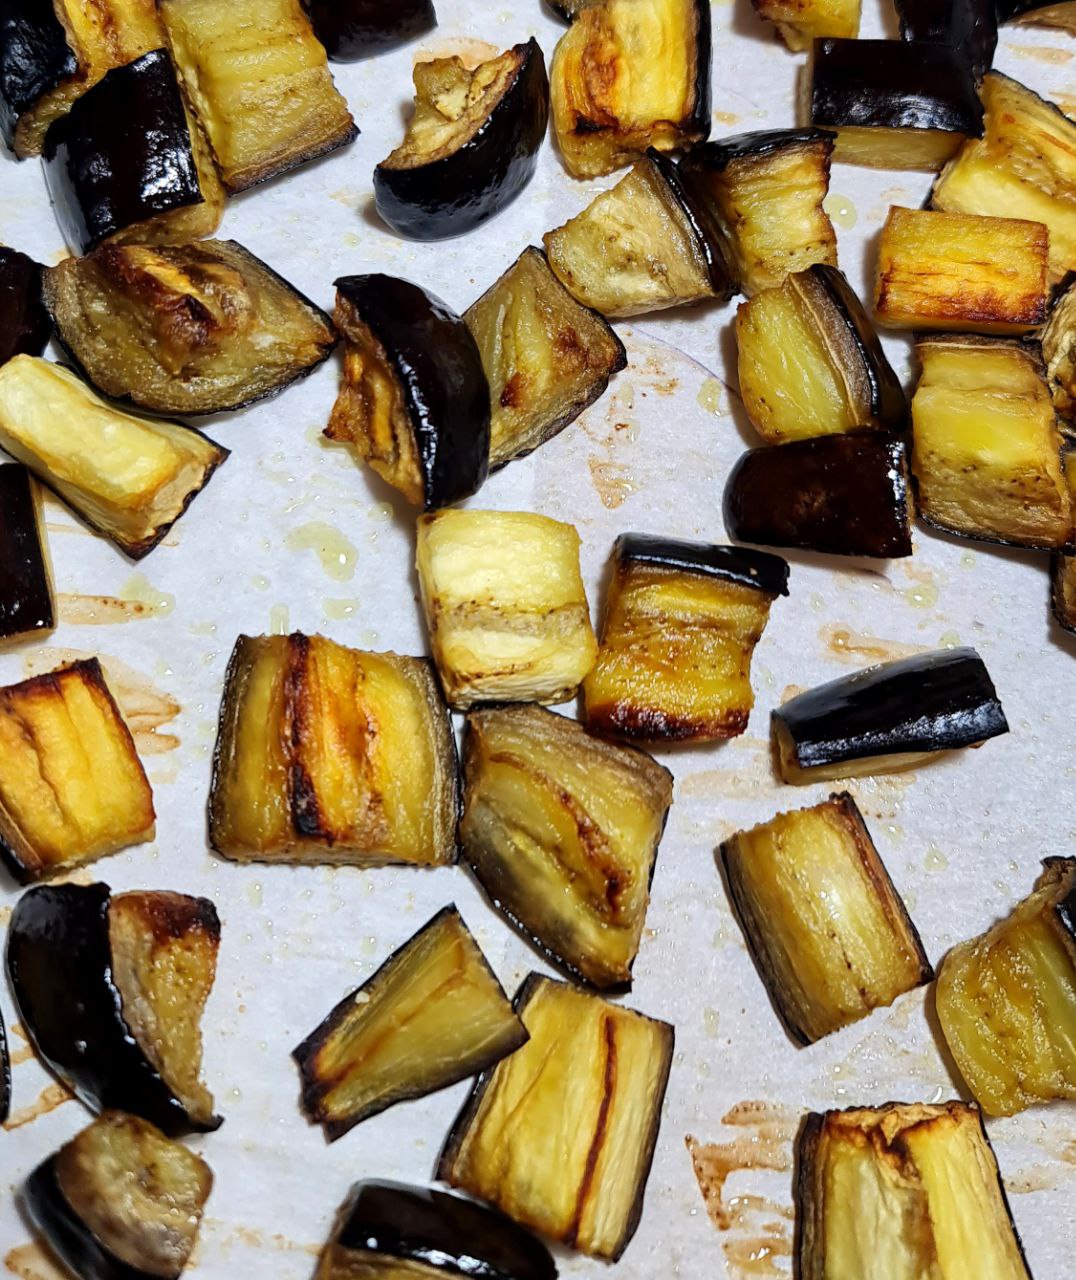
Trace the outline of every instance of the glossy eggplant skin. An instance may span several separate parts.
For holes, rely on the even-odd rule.
[[[643,564],[715,577],[758,590],[775,597],[788,595],[789,564],[779,556],[739,547],[682,541],[649,534],[630,533],[619,536],[614,547],[614,560],[618,565]]]
[[[0,1126],[7,1120],[10,1110],[11,1086],[11,1077],[10,1060],[2,1012],[0,1012]]]
[[[52,333],[52,321],[44,305],[42,294],[43,267],[31,258],[15,250],[0,245],[0,365],[18,354],[41,355]]]
[[[12,638],[22,639],[40,635],[53,629],[56,621],[48,560],[45,552],[38,500],[30,472],[21,463],[0,464],[0,642]]]
[[[19,1011],[36,1053],[93,1112],[111,1108],[126,1110],[151,1121],[167,1133],[214,1130],[223,1122],[216,1116],[208,1123],[196,1123],[159,1075],[133,1037],[121,1011],[121,998],[113,980],[109,924],[110,887],[98,883],[87,886],[72,884],[32,887],[18,902],[9,926],[6,957],[9,980]]]
[[[43,155],[50,196],[67,242],[84,254],[107,237],[157,214],[204,202],[189,127],[170,55],[160,48],[106,74],[101,81],[74,103],[68,115],[57,121],[47,133]]]
[[[763,545],[803,549],[830,554],[891,558],[912,555],[911,525],[913,506],[906,442],[883,433],[858,432],[832,435],[749,450],[738,461],[729,476],[725,491],[724,516],[729,535],[741,541]]]
[[[958,51],[969,63],[976,81],[991,67],[998,38],[998,0],[895,0],[902,39],[910,42],[946,44]]]
[[[78,67],[76,55],[68,43],[66,33],[50,0],[6,0],[0,8],[0,134],[9,148],[14,150],[19,119],[33,108],[42,96],[76,73]]]
[[[867,311],[841,271],[827,264],[816,264],[808,269],[815,281],[825,290],[843,321],[848,336],[858,351],[869,388],[872,411],[880,424],[890,429],[899,430],[907,423],[908,403],[902,384],[885,354]]]
[[[433,29],[438,24],[432,0],[307,0],[303,1],[316,36],[325,48],[331,61],[352,62],[383,54]]]

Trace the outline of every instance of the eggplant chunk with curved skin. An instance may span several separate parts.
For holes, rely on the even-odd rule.
[[[458,55],[414,64],[415,108],[403,142],[374,170],[374,192],[378,213],[387,224],[401,234],[424,241],[460,235],[480,225],[512,202],[532,178],[548,122],[548,83],[542,51],[533,38],[469,69]]]
[[[738,376],[742,403],[753,426],[769,444],[873,428],[900,430],[907,420],[907,402],[901,385],[884,352],[868,315],[843,275],[835,268],[820,264],[788,276],[779,287],[762,291],[738,307],[735,324],[738,353]]]
[[[1076,34],[1076,2],[1071,0],[1001,0],[996,0],[997,13],[999,22],[1049,26],[1059,28]]]
[[[1040,335],[1041,349],[1054,408],[1060,420],[1061,430],[1071,436],[1076,436],[1076,272],[1072,272],[1061,284],[1052,301],[1047,321]]]
[[[914,513],[906,442],[873,431],[796,440],[787,444],[748,450],[731,471],[725,490],[724,519],[731,536],[740,541],[767,546],[796,548],[829,554],[892,558],[912,555],[911,525]]]
[[[37,357],[19,356],[0,367],[0,446],[25,465],[90,525],[135,560],[145,556],[159,543],[228,456],[228,452],[206,437],[178,423],[138,417],[119,411],[101,400],[71,370]]]
[[[815,42],[812,60],[808,123],[837,133],[835,161],[891,169],[938,170],[967,138],[979,135],[983,112],[969,66],[958,52],[945,45],[881,40],[822,39]]]
[[[571,26],[556,47],[551,70],[551,95],[555,134],[566,168],[574,177],[593,177],[611,173],[651,147],[664,152],[703,140],[710,134],[711,78],[711,13],[706,0],[605,0],[571,7]]]
[[[815,38],[830,37],[854,39],[859,35],[861,12],[861,0],[752,0],[753,9],[760,18],[774,24],[790,50],[800,52],[809,50]]]
[[[314,32],[332,61],[351,62],[381,55],[435,28],[437,20],[432,0],[392,0],[391,6],[383,0],[303,0]]]
[[[107,884],[85,886],[70,884],[34,887],[17,903],[8,934],[7,967],[19,1013],[38,1056],[94,1111],[117,1107],[151,1120],[169,1132],[216,1129],[222,1121],[213,1112],[213,1098],[200,1079],[202,1052],[200,1020],[215,977],[221,925],[210,901],[170,892],[137,891],[111,896]]]
[[[998,38],[998,15],[996,11],[1002,0],[894,0],[900,23],[901,39],[911,42],[945,44],[958,51],[969,63],[974,77],[978,81],[992,64]]]
[[[17,463],[0,465],[0,643],[43,636],[55,627],[55,610],[51,570],[38,490],[27,468]]]
[[[751,659],[776,597],[787,594],[788,564],[777,556],[742,548],[671,540],[638,533],[619,536],[613,551],[613,572],[602,625],[596,665],[583,684],[587,727],[591,732],[646,741],[719,741],[745,731],[754,699],[750,678]]]
[[[1068,546],[1073,532],[1072,504],[1061,465],[1061,439],[1040,355],[1019,341],[946,335],[922,340],[915,347],[923,370],[912,403],[914,469],[921,517],[929,524],[960,536],[1005,544],[1052,549]]]
[[[42,297],[43,267],[21,252],[0,245],[0,366],[17,354],[40,355],[52,335],[52,322]]]
[[[105,395],[158,413],[191,415],[233,410],[274,394],[309,372],[328,357],[337,339],[328,316],[235,241],[206,241],[182,246],[105,245],[83,258],[67,259],[45,273],[45,294],[62,344],[88,379]]]
[[[428,660],[364,652],[298,633],[288,636],[238,637],[229,665],[221,708],[209,808],[211,847],[229,859],[318,863],[445,865],[455,860],[458,795],[457,762],[450,721]]]
[[[488,472],[491,410],[489,385],[476,342],[464,321],[443,302],[411,282],[377,274],[338,278],[334,323],[344,339],[343,383],[324,434],[329,440],[352,445],[379,475],[411,503],[428,510],[446,506],[475,494]]]
[[[398,1103],[430,1094],[486,1069],[521,1046],[528,1036],[483,954],[454,905],[440,911],[394,954],[356,991],[344,998],[293,1053],[302,1077],[302,1108],[309,1119],[322,1125],[328,1141],[335,1141],[363,1120]]]
[[[834,1277],[870,1275],[875,1280],[1031,1280],[997,1166],[977,1108],[957,1101],[940,1104],[890,1103],[882,1107],[809,1114],[798,1143],[796,1186],[796,1275],[803,1280],[830,1280]]]
[[[577,302],[556,277],[541,250],[531,247],[468,309],[463,318],[476,341],[489,384],[491,406],[490,467],[494,469],[527,454],[557,435],[605,392],[611,378],[628,364],[623,344],[601,315]]]
[[[359,134],[346,103],[333,82],[325,51],[316,38],[299,0],[159,0],[159,8],[183,89],[208,138],[226,190],[234,194],[351,143]]]
[[[213,1184],[212,1172],[203,1160],[140,1118],[110,1109],[29,1174],[22,1198],[33,1226],[68,1269],[83,1280],[177,1280],[185,1268],[195,1245],[204,1208]]]
[[[785,782],[798,784],[892,772],[912,768],[945,751],[977,745],[1008,731],[1007,721],[984,663],[972,648],[931,652],[874,666],[823,684],[794,697],[772,713],[780,776]]]
[[[1076,554],[1064,551],[1055,551],[1052,558],[1051,573],[1051,604],[1054,617],[1063,629],[1076,633]],[[1076,448],[1069,448],[1063,454],[1063,467],[1073,512],[1076,517]]]
[[[844,792],[810,808],[779,814],[766,823],[731,837],[719,850],[730,897],[759,974],[790,1037],[804,1046],[867,1016],[872,1010],[892,1004],[899,996],[930,981],[933,974],[917,932],[879,856],[854,799]]]
[[[616,1261],[636,1232],[657,1137],[674,1044],[674,1027],[565,984],[532,973],[516,996],[516,1007],[530,1035],[528,1043],[479,1079],[442,1152],[438,1176],[449,1184],[491,1202],[515,1220],[585,1254]]]
[[[628,986],[643,930],[657,850],[672,798],[672,775],[643,752],[603,742],[588,735],[578,723],[535,706],[512,705],[469,714],[464,748],[465,800],[460,832],[463,854],[494,905],[557,964],[599,988]]]

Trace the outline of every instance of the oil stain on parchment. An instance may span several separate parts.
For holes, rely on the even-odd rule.
[[[44,1088],[34,1102],[23,1108],[13,1111],[2,1126],[5,1131],[16,1130],[32,1123],[73,1099],[74,1094],[62,1084],[52,1083]]]

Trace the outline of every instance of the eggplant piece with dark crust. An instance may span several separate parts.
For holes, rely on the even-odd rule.
[[[315,34],[325,48],[330,61],[351,62],[381,55],[435,28],[438,20],[431,0],[370,0],[302,0]]]
[[[464,856],[493,904],[555,963],[599,988],[627,988],[643,930],[657,850],[672,799],[672,775],[643,752],[603,742],[588,735],[578,723],[540,708],[510,705],[469,714],[464,749],[465,799],[459,834]]]
[[[991,66],[998,39],[998,16],[996,9],[1005,0],[894,0],[899,21],[901,38],[910,42],[949,45],[968,61],[974,78],[978,81]]]
[[[209,900],[168,892],[129,892],[112,897],[106,884],[68,885],[33,887],[17,903],[8,934],[6,965],[19,1013],[38,1056],[94,1111],[120,1108],[152,1121],[170,1133],[215,1130],[222,1122],[213,1111],[213,1098],[200,1079],[202,1048],[199,1022],[215,976],[221,926],[214,906]]]
[[[590,732],[658,743],[666,741],[714,741],[736,736],[746,729],[754,698],[750,680],[751,659],[776,599],[788,593],[788,564],[778,556],[737,547],[687,542],[640,534],[624,534],[617,539],[613,553],[613,572],[603,619],[596,665],[584,683],[586,723]]]
[[[410,503],[428,510],[444,507],[474,494],[488,475],[491,405],[489,386],[477,344],[464,321],[442,301],[411,282],[380,274],[338,278],[334,321],[345,342],[343,384],[324,434],[331,440],[350,444],[388,484],[400,491]]]
[[[998,21],[1002,23],[1013,23],[1056,27],[1076,34],[1076,2],[1072,0],[996,0]]]
[[[58,1258],[81,1280],[178,1280],[195,1246],[203,1210],[213,1185],[213,1175],[201,1157],[169,1139],[146,1120],[110,1109],[34,1170],[26,1181],[22,1199],[32,1224]]]
[[[433,1093],[486,1069],[524,1044],[528,1035],[455,905],[444,908],[387,959],[359,989],[347,995],[292,1053],[302,1077],[302,1108],[309,1120],[321,1124],[329,1142],[342,1137],[358,1123],[396,1104]]]
[[[28,469],[16,463],[0,465],[0,642],[44,636],[56,626],[51,568],[49,562],[39,494]]]
[[[531,180],[548,123],[549,89],[542,51],[534,38],[470,69],[458,55],[414,64],[415,108],[402,144],[374,170],[374,193],[378,213],[387,224],[402,235],[425,241],[465,234],[509,205]]]
[[[52,322],[43,300],[42,291],[43,268],[29,257],[15,250],[0,245],[0,366],[17,354],[40,355],[49,341],[52,331]]]
[[[983,113],[969,65],[954,49],[944,45],[881,40],[820,39],[814,43],[809,102],[809,124],[837,132],[835,161],[891,169],[939,170],[967,138],[979,135]]]
[[[322,1253],[315,1280],[356,1280],[357,1276],[375,1280],[421,1280],[443,1275],[469,1277],[473,1280],[556,1280],[557,1268],[548,1250],[538,1239],[495,1208],[436,1189],[385,1181],[365,1180],[355,1184],[339,1212],[333,1232]]]
[[[612,377],[627,365],[626,351],[618,336],[599,313],[578,303],[554,275],[542,250],[531,247],[462,316],[476,341],[489,384],[491,405],[490,464],[491,470],[526,455],[558,434],[604,393]]]
[[[861,0],[752,0],[752,5],[758,17],[775,25],[790,50],[801,52],[809,50],[815,39],[825,37],[856,39],[859,34],[861,11]]]
[[[515,1005],[531,1037],[527,1044],[479,1078],[442,1151],[437,1177],[455,1187],[489,1201],[518,1222],[590,1256],[617,1261],[637,1229],[658,1133],[674,1045],[674,1027],[537,973],[531,974],[517,993]]]
[[[1008,731],[1008,724],[987,670],[978,654],[971,647],[931,652],[871,667],[800,693],[772,713],[780,775],[785,782],[800,784],[821,780],[862,776],[910,769],[939,753],[980,744]]]
[[[45,273],[45,296],[62,345],[88,380],[106,396],[159,413],[193,415],[235,410],[274,394],[309,373],[329,356],[337,339],[329,317],[236,241],[206,241],[182,246],[105,245],[83,258],[65,260]]]
[[[911,527],[914,511],[906,442],[877,432],[857,432],[806,439],[747,451],[732,469],[725,489],[724,520],[732,538],[760,545],[803,549],[827,554],[893,558],[912,555]]]
[[[1040,335],[1041,350],[1053,404],[1060,421],[1061,430],[1069,436],[1076,436],[1076,272],[1071,272],[1059,285],[1052,299],[1047,321]]]

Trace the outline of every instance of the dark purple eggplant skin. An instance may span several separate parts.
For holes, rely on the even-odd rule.
[[[13,637],[30,638],[34,633],[52,630],[55,624],[54,605],[34,494],[32,476],[26,467],[18,463],[0,465],[0,641]]]
[[[901,38],[906,41],[945,44],[957,51],[967,61],[976,80],[980,80],[992,64],[998,38],[998,20],[994,0],[894,0],[900,24]]]
[[[813,127],[752,131],[695,145],[679,161],[680,172],[686,174],[692,171],[723,172],[734,160],[767,155],[786,149],[823,141],[834,142],[836,137],[834,131]]]
[[[335,281],[335,288],[349,301],[380,342],[403,388],[423,477],[425,510],[437,509],[473,495],[488,474],[491,407],[489,387],[478,348],[464,320],[442,302],[413,283],[384,275],[345,276]]]
[[[37,356],[42,353],[52,334],[52,322],[43,300],[42,289],[43,267],[25,254],[0,245],[0,366],[19,353]]]
[[[974,745],[1008,732],[1009,727],[988,671],[974,648],[957,648],[926,653],[869,668],[816,687],[798,695],[773,712],[773,721],[784,726],[795,747],[797,764],[803,769],[884,755],[948,750]]]
[[[57,17],[52,0],[3,0],[0,10],[0,134],[9,148],[13,148],[16,126],[20,117],[34,106],[42,96],[76,73],[78,66],[75,54],[69,45],[64,27]]]
[[[687,180],[674,160],[668,155],[650,147],[645,156],[657,167],[681,209],[687,218],[705,261],[712,286],[717,300],[728,300],[736,291],[732,273],[726,261],[723,245],[724,238],[708,200],[696,190],[695,185]]]
[[[215,1130],[222,1122],[218,1116],[207,1125],[194,1121],[138,1046],[123,1017],[121,997],[112,980],[108,919],[110,888],[98,882],[88,886],[70,884],[32,887],[17,903],[8,931],[6,959],[9,978],[20,1016],[37,1055],[95,1113],[108,1109],[122,1110],[151,1121],[167,1134]]]
[[[44,150],[46,181],[65,239],[82,253],[88,252],[108,236],[162,212],[203,202],[188,125],[171,57],[165,49],[157,49],[122,67],[113,69],[73,105],[68,115],[53,123],[46,136]]]
[[[549,84],[542,51],[534,39],[513,48],[523,59],[515,78],[473,137],[452,153],[415,168],[389,168],[384,162],[375,168],[373,182],[376,207],[381,218],[400,235],[425,242],[462,235],[488,220],[517,198],[534,174],[539,149],[547,131],[549,111]]]
[[[647,565],[717,578],[759,590],[773,597],[788,595],[789,564],[781,557],[740,547],[714,544],[697,543],[638,533],[627,533],[618,537],[614,545],[613,558],[615,567],[618,571],[634,565]]]
[[[353,62],[381,55],[434,29],[438,23],[432,0],[303,0],[315,34],[325,48],[329,58],[338,62]]]
[[[1076,878],[1068,891],[1054,906],[1054,913],[1060,926],[1076,944]],[[1076,859],[1056,856],[1043,859],[1043,866],[1048,869],[1058,868],[1063,874],[1076,869]]]
[[[557,1268],[546,1246],[530,1232],[493,1207],[442,1190],[386,1181],[369,1180],[356,1183],[340,1213],[332,1243],[357,1255],[375,1254],[424,1265],[472,1280],[556,1280]]]
[[[10,1060],[5,1029],[1,1010],[0,1013],[0,1125],[7,1121],[10,1111],[10,1103],[12,1088]]]
[[[894,558],[912,555],[911,522],[912,518],[911,487],[906,443],[878,431],[830,435],[746,451],[730,473],[724,497],[724,520],[731,537],[758,545],[803,549],[828,554]]]

